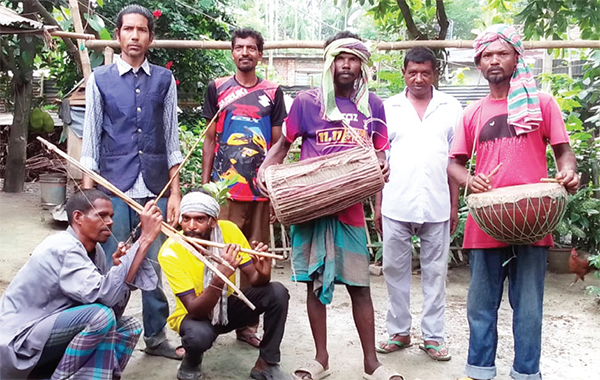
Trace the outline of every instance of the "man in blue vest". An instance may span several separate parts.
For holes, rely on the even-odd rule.
[[[89,169],[96,171],[122,191],[142,205],[157,196],[175,173],[183,158],[179,149],[176,84],[171,71],[149,63],[145,56],[154,37],[154,16],[145,8],[135,4],[124,7],[117,17],[116,37],[122,51],[113,64],[97,67],[89,78],[86,87],[86,108],[81,163]],[[169,312],[167,300],[159,280],[156,290],[142,292],[145,353],[181,360],[183,354],[182,349],[176,350],[167,341],[164,329]],[[112,262],[111,254],[115,252],[119,243],[125,241],[139,222],[139,217],[123,201],[113,196],[111,200],[114,210],[113,235],[103,246],[108,262]],[[181,196],[178,176],[172,182],[169,190],[157,203],[166,221],[174,226],[178,221]],[[147,254],[160,278],[160,268],[157,262],[158,251],[166,239],[162,233],[154,242]],[[83,188],[94,187],[94,181],[84,175]]]

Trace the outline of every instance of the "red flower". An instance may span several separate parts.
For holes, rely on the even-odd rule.
[[[152,13],[154,17],[159,18],[162,14],[162,12],[161,11],[157,9],[158,10],[156,10]]]
[[[175,81],[177,86],[178,85],[180,84],[180,81],[178,80]]]
[[[165,66],[168,70],[170,70],[173,64],[173,61],[169,61]]]

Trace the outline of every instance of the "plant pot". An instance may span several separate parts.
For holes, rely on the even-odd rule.
[[[569,259],[572,248],[550,248],[548,251],[548,270],[554,273],[562,274],[569,273]]]

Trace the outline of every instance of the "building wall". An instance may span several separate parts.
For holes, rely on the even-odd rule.
[[[296,57],[288,56],[277,56],[273,57],[273,64],[278,76],[282,79],[285,84],[290,86],[297,85],[304,85],[315,86],[320,84],[314,81],[319,81],[323,66],[323,60],[321,56],[313,55],[309,56],[300,56]]]

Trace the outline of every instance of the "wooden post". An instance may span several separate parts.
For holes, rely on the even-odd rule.
[[[86,81],[90,76],[92,71],[88,51],[84,44],[85,39],[77,39],[77,48],[81,63],[82,72]],[[79,160],[81,156],[82,144],[82,139],[78,137],[70,130],[69,130],[67,142],[67,150],[71,156],[77,160]],[[78,34],[85,35],[79,10],[78,0],[69,0],[69,4],[71,8],[71,12],[73,19],[73,23],[75,31]],[[70,178],[81,179],[81,172],[74,167],[71,163],[67,163],[67,170],[74,176]]]
[[[114,51],[111,47],[107,46],[104,49],[104,64],[107,65],[113,63],[114,55]]]
[[[87,49],[84,44],[84,40],[77,39],[77,43],[78,51],[81,58],[82,66],[82,71],[85,79],[87,79],[91,73],[91,66]],[[69,0],[75,33],[84,34],[83,27],[79,10],[78,0]],[[82,51],[81,46],[85,46]]]

